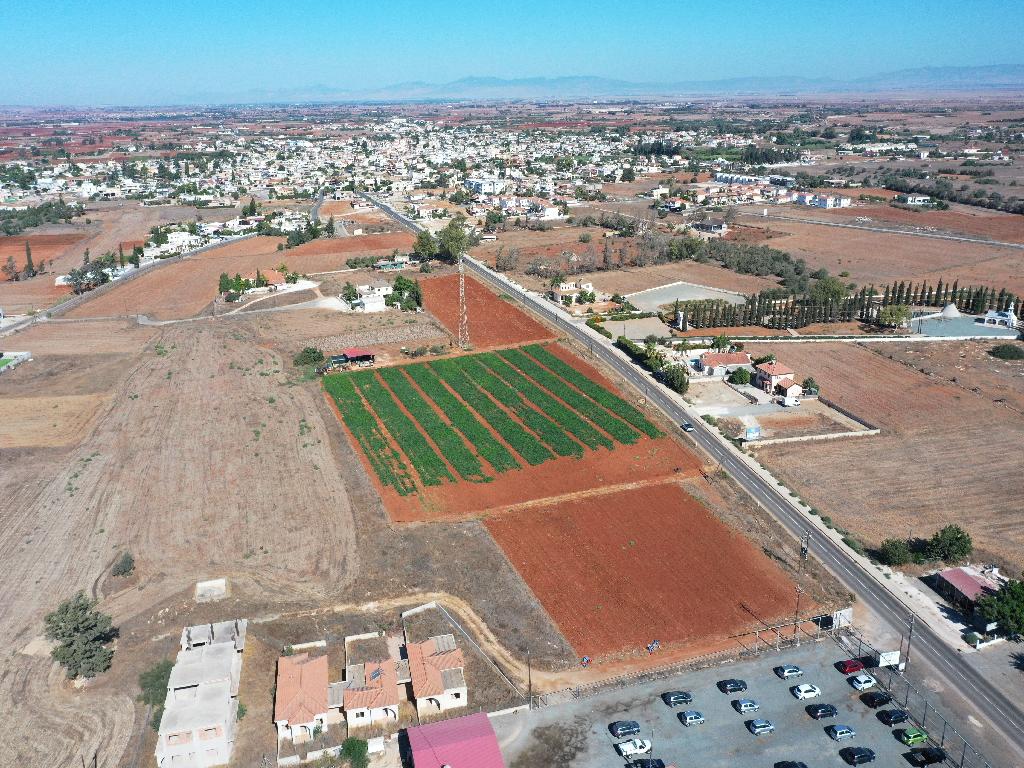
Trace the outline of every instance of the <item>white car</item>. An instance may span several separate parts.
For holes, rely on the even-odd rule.
[[[876,685],[876,680],[870,675],[865,673],[861,673],[849,679],[850,684],[858,691],[864,691],[868,690]]]
[[[821,696],[821,690],[818,686],[811,684],[802,684],[793,687],[790,689],[795,698],[799,700],[811,699]]]
[[[628,757],[649,752],[652,748],[652,743],[648,740],[636,738],[616,744],[616,748],[620,755],[624,757]]]

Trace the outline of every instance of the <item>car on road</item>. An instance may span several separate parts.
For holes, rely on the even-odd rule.
[[[614,737],[619,738],[636,735],[640,733],[640,729],[639,722],[628,720],[626,721],[616,721],[610,724],[609,730]]]
[[[818,686],[811,684],[802,684],[800,685],[794,686],[790,689],[795,698],[799,700],[804,700],[819,697],[821,694],[821,690]]]
[[[898,737],[902,743],[908,746],[913,746],[926,743],[928,739],[927,732],[920,728],[914,727],[900,730]]]
[[[756,701],[748,699],[739,699],[731,701],[731,704],[738,713],[743,714],[758,711],[760,706]]]
[[[681,425],[681,429],[685,432],[693,432],[694,428],[693,424],[689,422],[683,422]]]
[[[829,704],[816,704],[805,707],[808,715],[817,720],[828,718],[837,717],[838,711],[834,705]]]
[[[635,738],[616,744],[616,748],[621,756],[626,757],[647,753],[652,749],[652,743],[648,740]]]
[[[744,680],[734,679],[728,679],[717,682],[717,686],[721,692],[726,694],[733,693],[743,692],[747,690],[747,685]]]
[[[893,701],[892,695],[887,692],[879,691],[873,691],[864,695],[862,698],[863,703],[872,709],[876,709],[889,704]]]
[[[870,674],[862,673],[849,678],[850,683],[857,691],[865,691],[870,689],[875,686],[877,681]]]
[[[879,713],[878,718],[885,724],[891,727],[897,724],[904,723],[909,720],[909,715],[906,711],[899,709],[894,709],[890,710],[885,710]]]
[[[775,728],[771,721],[764,719],[755,719],[746,722],[746,724],[749,731],[754,735],[770,734],[774,732]]]
[[[926,747],[912,750],[908,758],[910,763],[916,766],[925,766],[944,763],[947,758],[947,754],[944,749],[937,747]]]
[[[692,710],[687,710],[679,714],[678,718],[683,725],[688,727],[692,725],[699,725],[705,723],[705,717],[700,711]]]
[[[671,707],[683,704],[689,704],[693,702],[693,697],[691,693],[686,691],[670,691],[662,694],[661,698],[665,704]]]
[[[865,665],[858,659],[849,659],[840,662],[836,665],[838,670],[842,673],[848,675],[863,671],[865,669]]]
[[[850,726],[838,724],[836,724],[826,727],[825,732],[836,742],[854,738],[856,737],[856,731],[852,728]]]
[[[874,751],[867,747],[849,747],[841,749],[839,753],[841,758],[848,764],[854,766],[873,762],[876,758]]]
[[[781,680],[786,680],[803,676],[803,671],[800,667],[793,665],[782,665],[774,668],[774,672]]]

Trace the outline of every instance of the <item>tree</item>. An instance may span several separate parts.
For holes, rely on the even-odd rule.
[[[902,539],[888,539],[883,541],[878,551],[878,559],[884,564],[890,566],[896,566],[903,565],[910,562],[913,557],[910,547],[907,541]]]
[[[119,244],[118,248],[119,260],[119,266],[123,269],[126,264],[126,258],[124,253],[123,244]]]
[[[437,240],[427,229],[419,232],[414,243],[413,251],[420,259],[427,260],[432,259],[436,257],[439,249]]]
[[[218,291],[219,293],[224,294],[232,290],[233,287],[231,279],[227,273],[221,273],[219,278]]]
[[[803,390],[807,393],[817,394],[820,390],[819,385],[813,377],[806,377],[801,384]]]
[[[343,741],[341,753],[344,758],[346,758],[351,768],[365,768],[369,765],[368,750],[368,744],[366,740],[353,737],[348,737]]]
[[[298,366],[316,364],[320,363],[325,359],[322,351],[315,347],[305,347],[293,360],[293,365]]]
[[[438,235],[438,252],[443,258],[451,263],[457,262],[459,258],[468,251],[469,243],[469,238],[464,228],[465,218],[461,216],[455,216]]]
[[[502,245],[496,255],[495,262],[495,269],[500,272],[505,272],[514,271],[518,266],[520,254],[520,250],[514,247],[507,250],[507,252]]]
[[[680,394],[684,394],[688,388],[688,375],[685,365],[670,365],[662,371],[661,377],[664,384],[674,391]]]
[[[729,382],[739,385],[749,385],[751,381],[751,374],[749,370],[743,366],[734,370],[729,377]]]
[[[118,577],[127,577],[134,571],[135,565],[134,557],[131,553],[126,551],[121,556],[115,563],[110,571],[112,575]]]
[[[887,327],[901,327],[907,324],[910,320],[912,316],[911,310],[909,306],[904,304],[896,304],[887,306],[881,308],[878,313],[878,324]]]
[[[1011,580],[1003,586],[993,595],[988,595],[978,599],[976,608],[979,614],[990,622],[996,622],[1005,633],[1019,635],[1024,633],[1024,581],[1016,580]]]
[[[73,597],[61,603],[57,609],[46,616],[44,620],[46,637],[57,644],[51,652],[52,657],[64,667],[68,678],[73,679],[80,677],[91,678],[109,669],[114,652],[106,647],[118,634],[117,628],[113,626],[111,617],[95,610],[97,600],[88,598],[81,590]]]
[[[726,335],[717,335],[712,342],[712,348],[718,351],[727,351],[731,346],[731,341]]]
[[[26,239],[25,246],[25,250],[26,264],[22,273],[28,278],[35,277],[37,273],[32,256],[31,247],[28,241]]]
[[[150,724],[154,731],[158,731],[162,717],[164,703],[166,698],[169,678],[174,665],[170,659],[164,659],[139,675],[139,685],[142,692],[138,698],[141,703],[149,705],[153,708]]]
[[[626,166],[623,170],[620,177],[622,182],[628,183],[635,182],[636,178],[635,170],[630,166]]]
[[[358,298],[358,291],[355,285],[350,282],[346,282],[342,289],[341,296],[343,300],[350,303],[356,301]]]
[[[9,254],[5,264],[0,269],[9,281],[18,281],[20,274],[14,261],[13,254]]]
[[[810,291],[810,295],[816,302],[824,304],[830,301],[838,302],[847,296],[847,287],[837,278],[829,276],[815,282]]]
[[[973,550],[973,543],[969,534],[956,524],[950,524],[939,531],[929,540],[926,550],[927,556],[931,559],[946,562],[957,562],[969,556]]]

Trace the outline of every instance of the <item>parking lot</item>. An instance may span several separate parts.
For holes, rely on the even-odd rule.
[[[593,768],[630,764],[615,751],[616,740],[607,727],[615,720],[636,720],[641,726],[640,738],[652,741],[653,750],[642,757],[659,758],[668,766],[714,768],[770,768],[787,759],[805,762],[810,768],[847,765],[838,754],[841,747],[866,746],[876,753],[875,766],[908,766],[910,749],[897,740],[897,733],[912,723],[889,728],[878,719],[879,710],[870,709],[834,664],[844,658],[835,643],[824,641],[765,655],[754,661],[731,664],[617,690],[534,711],[528,715],[495,719],[494,724],[509,768],[529,768],[554,765]],[[822,689],[821,697],[803,701],[795,699],[789,688],[800,683],[811,683]],[[857,737],[836,744],[824,731],[831,724],[843,724],[854,728]],[[694,703],[669,708],[659,696],[671,690],[692,692]],[[807,715],[806,706],[821,703],[834,705],[840,713],[835,718],[816,720]],[[744,694],[723,694],[715,685],[724,678],[740,678],[749,686]],[[754,737],[744,723],[753,718],[765,718],[775,725],[774,733]],[[801,678],[783,681],[772,670],[782,664],[796,664],[805,671]],[[706,719],[706,724],[684,727],[677,718],[686,709],[699,710]],[[753,714],[740,715],[730,703],[743,698],[756,700],[761,708]]]

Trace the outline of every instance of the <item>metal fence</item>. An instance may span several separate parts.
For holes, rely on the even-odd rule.
[[[992,764],[953,726],[929,700],[928,696],[914,685],[897,668],[887,667],[871,670],[878,684],[892,695],[895,702],[909,714],[912,722],[928,732],[930,745],[942,747],[948,755],[947,764],[963,768],[993,768]],[[871,656],[877,657],[878,651],[868,643],[855,630],[849,629],[835,636],[836,641],[851,657],[860,658]]]

